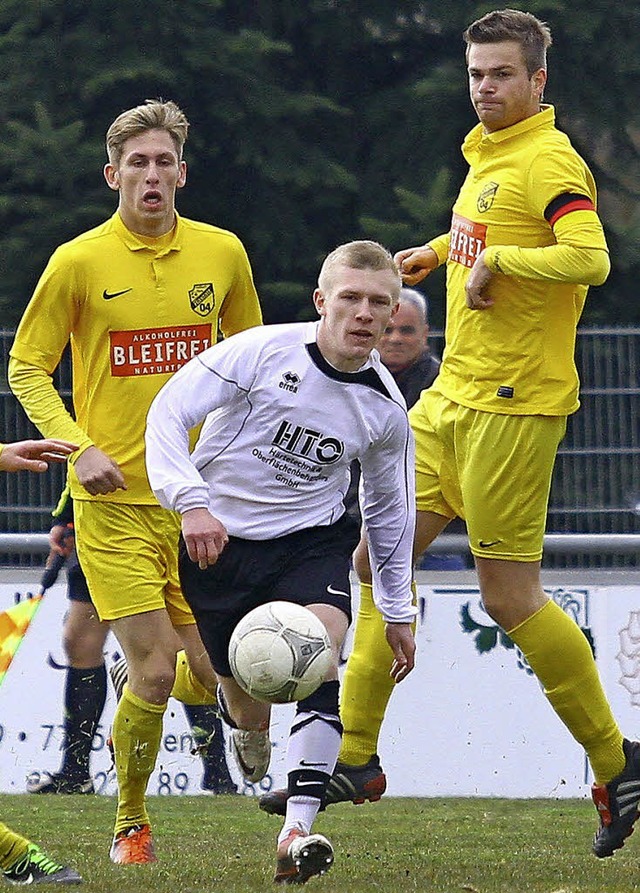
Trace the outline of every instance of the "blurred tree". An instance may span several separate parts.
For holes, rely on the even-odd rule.
[[[122,0],[4,0],[0,6],[0,134],[5,150],[0,160],[0,306],[4,325],[16,322],[48,255],[57,244],[111,214],[114,199],[101,180],[104,132],[116,113],[153,95],[174,99],[185,109],[193,126],[187,149],[190,182],[178,201],[181,212],[235,230],[247,245],[268,322],[311,316],[310,295],[322,256],[339,242],[363,236],[379,239],[394,251],[446,230],[452,204],[466,169],[458,147],[475,120],[467,93],[462,32],[473,19],[496,6],[494,2],[427,0],[371,0],[366,6],[354,0],[253,0],[252,4],[228,0],[157,0],[152,9]],[[557,105],[558,120],[595,172],[614,265],[610,281],[593,293],[585,314],[586,323],[640,323],[640,307],[634,295],[638,276],[640,114],[631,85],[638,80],[639,7],[596,0],[578,12],[569,0],[529,0],[525,8],[550,22],[554,34],[547,99]],[[442,324],[442,276],[428,280],[434,324]]]

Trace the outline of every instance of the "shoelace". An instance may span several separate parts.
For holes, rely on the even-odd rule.
[[[36,845],[31,845],[21,861],[10,869],[11,873],[19,876],[27,872],[30,866],[35,866],[47,875],[56,873],[62,869],[62,866],[50,858],[41,850]]]

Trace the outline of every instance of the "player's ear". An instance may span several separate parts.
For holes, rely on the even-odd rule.
[[[107,163],[103,170],[104,176],[108,186],[113,190],[118,191],[120,186],[119,173],[116,167],[110,163]]]
[[[185,161],[179,161],[179,175],[177,183],[177,188],[182,188],[186,184],[187,174],[187,166]]]
[[[318,288],[316,288],[313,294],[313,298],[314,304],[319,315],[324,317],[326,314],[326,299],[322,291]]]
[[[545,69],[542,68],[537,70],[533,76],[533,80],[534,88],[540,99],[541,99],[543,94],[547,79],[547,73]]]

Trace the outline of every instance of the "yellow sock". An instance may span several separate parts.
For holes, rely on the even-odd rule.
[[[608,782],[622,771],[626,762],[622,750],[623,736],[614,718],[603,689],[589,643],[577,624],[551,599],[540,609],[508,634],[521,650],[541,684],[552,707],[577,741],[585,748],[597,783]]]
[[[340,703],[340,716],[344,730],[339,760],[350,765],[363,765],[377,752],[379,735],[386,708],[395,683],[390,675],[393,656],[385,636],[385,625],[381,615],[374,605],[371,585],[362,583],[360,587],[360,603],[355,625],[353,647],[349,657],[341,686]]]
[[[171,693],[173,697],[185,704],[194,706],[209,705],[216,705],[215,694],[208,691],[193,673],[188,662],[185,651],[181,649],[176,656],[176,674],[174,683]]]
[[[145,802],[145,794],[149,778],[154,769],[161,740],[166,705],[155,705],[142,700],[130,691],[126,683],[115,713],[112,728],[119,796],[115,828],[115,834],[128,829],[133,825],[150,824]]]
[[[30,843],[27,839],[8,828],[4,823],[0,822],[0,871],[8,870],[26,855]]]

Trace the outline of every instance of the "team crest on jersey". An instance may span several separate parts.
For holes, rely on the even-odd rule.
[[[492,206],[500,184],[494,182],[490,182],[482,188],[477,200],[477,208],[480,213],[487,212]]]
[[[214,307],[215,303],[215,299],[213,283],[200,283],[194,285],[189,292],[190,303],[193,310],[199,315],[204,317],[210,314]]]
[[[294,372],[287,371],[283,374],[278,386],[282,389],[292,393],[298,393],[298,386],[300,382],[300,377]]]

